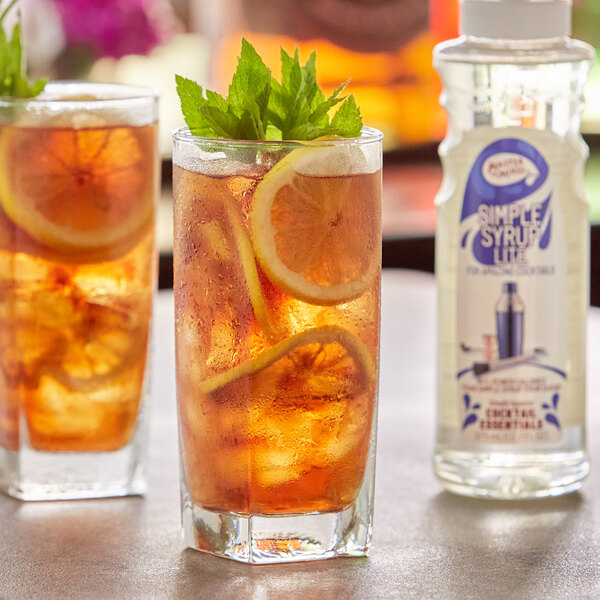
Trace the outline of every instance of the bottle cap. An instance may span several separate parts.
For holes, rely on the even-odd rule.
[[[571,0],[461,0],[460,33],[467,35],[497,39],[526,40],[567,36],[571,36]]]
[[[503,285],[503,292],[506,293],[516,293],[517,291],[517,283],[513,282],[505,282]]]

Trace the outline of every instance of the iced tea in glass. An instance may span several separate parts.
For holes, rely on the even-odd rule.
[[[48,84],[40,97],[24,100],[0,98],[0,484],[5,492],[22,499],[81,498],[144,492],[145,398],[147,391],[149,326],[155,277],[154,216],[158,185],[157,129],[157,96],[153,91],[135,87],[64,82]]]
[[[204,139],[192,136],[186,128],[174,132],[174,244],[177,388],[182,458],[183,524],[187,546],[247,562],[260,563],[366,554],[370,542],[373,488],[380,293],[381,244],[380,221],[381,177],[381,134],[365,127],[360,138],[293,142],[260,142]]]

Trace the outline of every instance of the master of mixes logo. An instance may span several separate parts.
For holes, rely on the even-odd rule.
[[[547,163],[539,152],[527,142],[514,138],[505,138],[489,144],[477,158],[470,172],[465,190],[461,219],[461,248],[470,248],[475,260],[484,265],[509,265],[528,264],[530,250],[544,250],[550,245],[552,226],[551,200],[553,192]]]

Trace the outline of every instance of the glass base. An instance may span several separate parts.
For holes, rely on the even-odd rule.
[[[139,456],[134,443],[118,451],[97,453],[78,453],[42,452],[27,448],[22,448],[17,452],[0,448],[0,490],[6,494],[21,500],[34,501],[95,498],[143,494],[146,490],[144,461]]]
[[[375,469],[376,421],[374,417],[370,445],[362,483],[355,499],[348,507],[340,511],[285,514],[243,514],[225,511],[210,510],[193,503],[186,485],[186,473],[182,463],[181,476],[181,511],[185,546],[221,557],[249,564],[265,564],[309,561],[341,557],[361,557],[367,555],[372,540]]]
[[[134,434],[128,444],[119,450],[104,452],[54,452],[35,450],[29,443],[25,420],[21,424],[21,447],[16,451],[0,447],[0,491],[12,497],[27,501],[41,501],[100,498],[143,494],[147,491],[146,474],[146,459],[148,428],[149,388],[150,370],[146,369],[141,402]]]
[[[355,503],[343,511],[331,513],[318,513],[268,516],[264,515],[243,515],[210,511],[194,505],[188,500],[183,503],[182,516],[185,543],[188,547],[241,562],[253,564],[264,564],[315,560],[347,556],[357,557],[366,555],[369,549],[372,533],[372,524],[369,516],[366,521],[360,516],[365,514]]]
[[[590,469],[587,453],[583,451],[537,454],[482,453],[446,450],[437,454],[434,458],[434,472],[444,487],[449,491],[466,496],[494,499],[517,500],[557,496],[575,491],[580,488]]]

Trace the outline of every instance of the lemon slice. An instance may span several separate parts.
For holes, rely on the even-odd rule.
[[[317,146],[294,150],[276,165],[257,186],[252,202],[250,217],[252,243],[259,264],[273,283],[295,298],[318,305],[334,305],[358,298],[369,286],[380,269],[380,172],[368,172],[365,156],[359,146]]]
[[[130,238],[134,240],[151,225],[154,193],[154,128],[102,127],[89,129],[5,127],[0,134],[0,205],[9,218],[38,242],[59,251],[88,253],[122,243]]]
[[[332,367],[328,376],[323,372],[333,365],[342,363],[346,358],[356,367],[361,381],[367,386],[373,383],[376,371],[375,364],[365,344],[354,334],[348,330],[336,325],[331,325],[310,329],[294,335],[276,344],[261,354],[225,372],[210,378],[201,383],[200,389],[204,394],[209,394],[240,378],[253,375],[263,370],[286,357],[290,358],[296,351],[300,355],[293,357],[293,365],[288,365],[281,370],[299,372],[308,377],[313,376],[312,386],[319,389],[319,393],[328,393],[334,388],[339,389],[338,382],[332,382]],[[315,367],[320,360],[318,355],[321,349],[332,344],[338,344],[342,350],[333,351],[326,366]],[[310,348],[317,343],[318,348]]]
[[[270,341],[276,340],[278,335],[277,329],[269,313],[262,291],[256,264],[256,260],[250,240],[246,232],[241,216],[237,211],[230,199],[226,198],[224,203],[226,212],[232,227],[234,238],[236,243],[245,280],[252,306],[257,320],[265,334]]]

